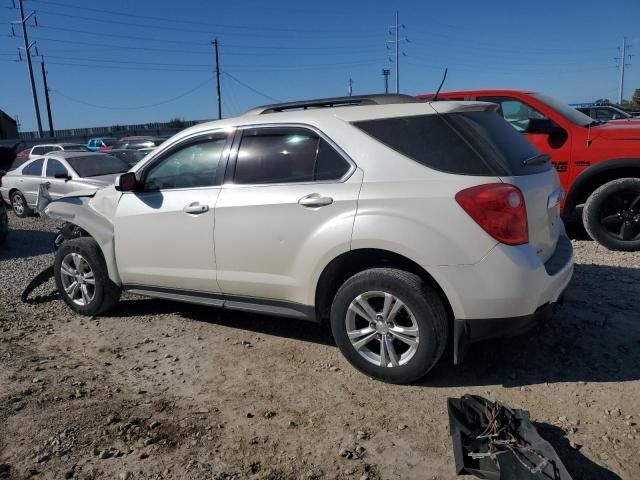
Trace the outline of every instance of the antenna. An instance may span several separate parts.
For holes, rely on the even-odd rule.
[[[432,101],[437,101],[440,91],[446,79],[447,75],[448,68],[445,67],[444,74],[441,82]]]

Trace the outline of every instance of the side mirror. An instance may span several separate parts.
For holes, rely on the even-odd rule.
[[[66,173],[58,173],[54,175],[54,178],[58,179],[62,179],[66,181],[70,180],[72,177]]]
[[[544,119],[530,118],[528,126],[525,133],[534,134],[551,134],[560,132],[561,128],[556,125],[552,120],[545,118]]]
[[[137,189],[138,183],[134,172],[126,172],[116,178],[115,183],[115,189],[118,191],[124,192],[133,191]]]

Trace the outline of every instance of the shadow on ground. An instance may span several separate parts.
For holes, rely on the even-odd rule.
[[[37,230],[15,229],[11,228],[5,242],[0,248],[0,262],[7,260],[32,257],[50,253],[53,253],[53,243],[56,233]]]
[[[561,382],[610,382],[640,380],[640,313],[637,306],[640,295],[640,269],[608,266],[576,264],[574,279],[566,292],[565,304],[547,319],[522,336],[479,343],[472,347],[462,365],[453,366],[450,348],[436,368],[419,384],[437,388],[490,385],[500,384],[509,387]],[[195,321],[210,322],[232,328],[326,345],[333,344],[330,331],[327,327],[299,320],[243,313],[152,299],[123,300],[108,316],[119,317],[173,313]]]
[[[611,480],[621,480],[621,477],[607,469],[593,462],[579,451],[583,445],[577,445],[573,448],[566,437],[564,431],[559,427],[545,423],[532,422],[540,435],[552,445],[565,467],[575,480],[586,479]]]

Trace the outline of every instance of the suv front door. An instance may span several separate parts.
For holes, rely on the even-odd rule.
[[[313,300],[308,298],[308,285],[321,267],[340,254],[349,250],[352,230],[363,173],[326,138],[308,127],[263,126],[241,130],[237,133],[228,168],[226,182],[216,205],[215,247],[218,264],[218,282],[227,302],[237,300],[261,303],[261,299],[276,299],[312,306]]]
[[[115,218],[116,258],[122,283],[131,288],[164,289],[166,294],[196,294],[200,292],[206,295],[219,293],[216,277],[216,262],[214,252],[214,208],[219,194],[228,148],[229,135],[225,133],[212,133],[190,138],[168,149],[138,172],[140,185],[139,191],[123,193],[118,205]],[[208,303],[217,304],[215,298]]]

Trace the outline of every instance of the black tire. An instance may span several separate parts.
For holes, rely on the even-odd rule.
[[[56,284],[62,298],[69,307],[82,315],[91,316],[102,314],[112,308],[120,300],[121,288],[109,279],[108,272],[104,258],[97,242],[92,237],[82,237],[64,242],[56,253],[54,264],[54,276]],[[66,257],[73,253],[79,253],[88,264],[92,272],[95,283],[93,290],[93,298],[85,305],[80,305],[74,302],[65,290],[62,277],[61,264]]]
[[[8,234],[8,217],[6,208],[3,200],[0,197],[0,245],[3,244]]]
[[[592,239],[611,250],[630,251],[640,251],[640,178],[621,178],[606,183],[594,191],[586,201],[583,212],[583,222],[586,230]]]
[[[374,268],[359,273],[351,277],[340,287],[333,301],[331,312],[331,328],[336,343],[347,360],[358,370],[370,376],[387,382],[401,384],[413,382],[425,376],[436,364],[445,350],[448,334],[448,322],[446,310],[438,293],[418,276],[405,271],[389,268]],[[418,328],[418,343],[414,353],[405,363],[397,366],[379,366],[364,358],[352,344],[347,334],[347,316],[350,305],[360,295],[368,292],[377,292],[388,293],[402,301],[413,315]],[[373,339],[368,345],[379,348],[383,342]],[[364,317],[356,315],[357,322],[364,322],[366,329],[367,321]],[[405,347],[394,340],[396,346]]]
[[[16,216],[20,218],[24,218],[33,215],[33,210],[29,208],[26,199],[20,191],[16,191],[11,194],[10,198],[13,212]],[[21,204],[24,208],[20,209],[18,202],[22,202]]]

